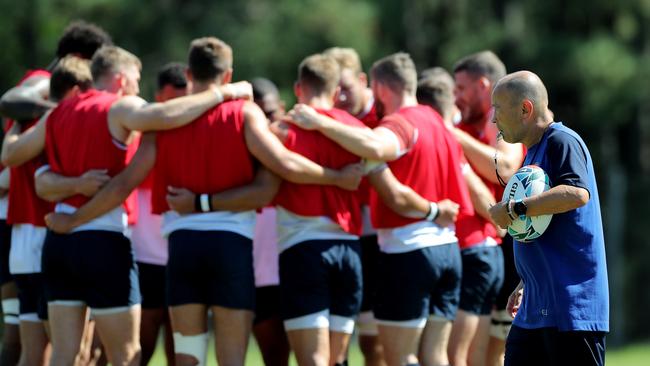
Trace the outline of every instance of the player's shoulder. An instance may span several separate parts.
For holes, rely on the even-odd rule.
[[[582,138],[573,130],[559,122],[554,122],[550,127],[547,138],[547,145],[555,147],[562,146],[584,146],[584,142]]]
[[[344,110],[337,108],[333,108],[326,111],[320,111],[326,114],[340,122],[350,125],[360,127],[365,127],[365,124],[359,119],[348,112]]]

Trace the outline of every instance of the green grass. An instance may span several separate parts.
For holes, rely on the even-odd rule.
[[[606,355],[606,362],[607,366],[646,366],[650,365],[650,341],[634,344],[619,348],[612,349],[608,349]],[[262,358],[256,343],[253,339],[251,339],[246,365],[249,366],[263,366]],[[355,341],[350,351],[349,365],[354,366],[363,366],[361,353]],[[150,365],[155,366],[160,366],[165,365],[165,357],[161,347],[159,347],[154,355]],[[216,366],[213,343],[212,341],[209,352],[207,365]],[[291,360],[291,366],[296,365],[295,360]]]

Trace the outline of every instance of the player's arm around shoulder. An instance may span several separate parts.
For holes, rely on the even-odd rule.
[[[48,100],[50,79],[47,75],[34,75],[25,80],[19,85],[6,91],[0,99],[0,115],[15,120],[32,120],[40,117],[48,110],[54,107],[56,104]]]
[[[201,92],[169,100],[162,103],[149,103],[136,96],[124,96],[111,107],[109,114],[109,124],[112,133],[117,133],[114,137],[118,138],[123,134],[120,130],[134,131],[153,131],[173,129],[183,126],[193,121],[211,108],[224,101],[234,99],[250,99],[252,95],[252,88],[248,82],[244,81],[226,85],[211,87]]]
[[[318,113],[312,108],[303,104],[297,104],[287,115],[285,120],[307,130],[317,130],[350,152],[363,158],[372,160],[389,161],[394,160],[398,158],[399,145],[396,144],[395,137],[390,135],[391,132],[384,128],[380,127],[373,130],[369,128],[352,126],[344,124],[330,117]]]
[[[20,165],[32,159],[40,154],[43,150],[45,146],[46,134],[46,123],[50,113],[49,112],[44,114],[36,124],[22,133],[20,132],[21,128],[20,123],[14,123],[10,129],[6,132],[2,148],[1,158],[3,165],[11,167]]]
[[[361,166],[351,165],[339,170],[328,169],[302,156],[287,149],[276,135],[272,132],[268,122],[260,108],[252,102],[247,102],[244,106],[245,130],[245,138],[248,149],[259,161],[271,171],[284,179],[295,183],[310,184],[335,185],[348,190],[356,190],[361,180],[362,174]]]

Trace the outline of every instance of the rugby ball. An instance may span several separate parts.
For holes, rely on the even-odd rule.
[[[535,165],[529,165],[521,168],[511,177],[507,185],[503,194],[502,201],[515,200],[537,195],[550,189],[549,180],[548,175],[539,167]],[[552,219],[552,215],[528,216],[523,215],[515,219],[507,229],[508,233],[516,240],[522,242],[529,242],[541,236],[548,227]]]

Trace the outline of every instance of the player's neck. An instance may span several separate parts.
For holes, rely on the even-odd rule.
[[[527,148],[529,148],[539,143],[546,132],[550,127],[553,123],[552,119],[548,119],[539,117],[533,127],[528,139],[523,139],[522,142]]]
[[[334,105],[333,99],[331,96],[321,95],[305,95],[305,97],[299,99],[300,103],[308,105],[313,108],[316,108],[326,110],[332,109]]]
[[[219,85],[219,83],[215,81],[207,82],[196,82],[196,81],[192,83],[192,94],[196,94],[204,91],[209,89],[210,87]]]
[[[373,97],[372,90],[367,88],[366,88],[363,93],[361,100],[361,104],[360,102],[356,109],[353,113],[350,113],[355,116],[359,116],[367,112],[367,108],[369,103],[374,103],[373,101]]]
[[[394,113],[403,108],[417,106],[418,104],[416,97],[413,95],[404,94],[400,95],[395,95],[391,98],[385,104],[385,113],[386,115]]]

